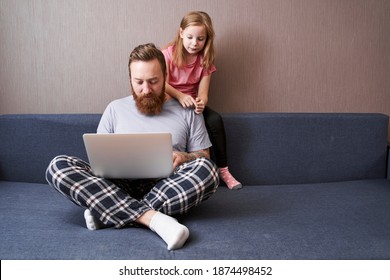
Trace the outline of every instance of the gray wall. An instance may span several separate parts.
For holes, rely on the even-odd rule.
[[[216,34],[217,70],[212,79],[209,105],[220,112],[379,112],[390,114],[390,1],[384,0],[195,0],[188,1],[156,0],[0,0],[0,113],[101,113],[109,101],[129,94],[127,63],[129,51],[140,43],[153,42],[161,47],[173,39],[182,16],[190,10],[205,10],[213,17]]]

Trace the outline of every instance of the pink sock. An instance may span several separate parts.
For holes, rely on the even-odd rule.
[[[242,184],[235,179],[229,171],[228,167],[222,167],[224,168],[219,168],[219,171],[220,177],[225,183],[229,189],[233,189],[234,190],[242,188]]]

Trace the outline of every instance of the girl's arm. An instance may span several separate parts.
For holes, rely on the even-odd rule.
[[[198,95],[196,99],[196,102],[195,113],[199,114],[203,112],[204,109],[208,102],[208,96],[209,88],[211,80],[211,73],[210,75],[204,76],[203,77],[200,82],[198,90]]]
[[[193,98],[192,96],[185,94],[179,91],[174,88],[168,83],[166,81],[165,88],[165,92],[171,96],[172,97],[178,100],[181,105],[185,108],[193,108],[196,106],[196,102]]]
[[[192,97],[177,90],[173,87],[167,82],[165,84],[165,92],[172,97],[178,100],[181,105],[185,108],[192,108],[196,107],[196,102]],[[166,80],[169,81],[169,65],[167,65],[167,73]]]

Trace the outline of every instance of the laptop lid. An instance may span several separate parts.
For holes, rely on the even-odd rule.
[[[139,179],[144,178],[158,178],[167,177],[173,172],[172,137],[170,133],[146,133],[124,134],[96,134],[88,133],[83,135],[83,138],[89,162],[93,171],[96,176],[107,178]]]

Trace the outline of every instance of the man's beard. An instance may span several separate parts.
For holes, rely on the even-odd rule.
[[[164,86],[162,90],[159,95],[152,94],[148,96],[150,97],[141,96],[137,96],[134,92],[133,87],[132,90],[132,94],[139,112],[146,115],[157,115],[161,113],[162,111],[165,98],[165,88]]]

